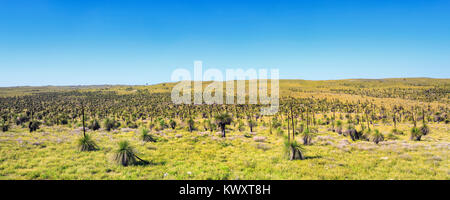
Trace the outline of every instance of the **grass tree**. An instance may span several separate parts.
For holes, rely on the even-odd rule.
[[[28,126],[30,133],[34,131],[36,131],[40,128],[41,122],[40,122],[36,120],[33,120],[29,122],[29,126]]]
[[[86,134],[85,123],[84,109],[84,105],[82,103],[81,107],[82,111],[82,119],[83,131],[83,135],[82,137],[78,139],[78,147],[80,151],[93,151],[98,149],[98,147],[94,141],[90,136],[91,135]]]
[[[371,137],[371,141],[375,143],[376,144],[377,144],[382,141],[384,141],[384,136],[379,130],[375,129],[373,132],[373,133]]]
[[[98,150],[98,147],[94,141],[91,137],[91,136],[87,134],[78,139],[78,149],[81,151],[93,151]]]
[[[149,130],[145,128],[144,128],[142,129],[141,130],[141,137],[142,141],[147,142],[156,142],[156,140],[150,133],[149,135]]]
[[[189,131],[191,132],[194,130],[195,120],[194,122],[193,118],[189,118],[187,121]]]
[[[146,161],[140,158],[135,154],[137,154],[133,147],[130,145],[128,141],[124,140],[123,140],[118,143],[118,148],[115,153],[114,157],[114,161],[119,164],[123,166],[127,166],[137,164],[138,162],[138,160],[144,163],[148,163],[148,161]]]
[[[177,124],[176,121],[175,122],[172,118],[171,120],[170,118],[169,125],[172,129],[175,129]]]
[[[247,122],[248,122],[249,129],[250,127],[250,132],[253,132],[253,128],[257,126],[257,125],[256,121],[255,121],[250,118],[249,119]]]
[[[215,119],[216,123],[220,128],[222,132],[222,137],[226,137],[226,132],[225,134],[226,126],[231,124],[232,120],[231,116],[227,113],[222,113],[217,115],[216,114]]]
[[[93,119],[88,126],[88,128],[95,131],[101,128],[100,124],[97,119]]]
[[[110,130],[117,129],[119,126],[120,128],[120,123],[117,121],[113,119],[107,118],[104,121],[104,128],[108,131],[112,131]]]
[[[343,130],[342,132],[342,122],[339,120],[336,121],[336,125],[335,132],[337,132],[338,134],[342,134]]]
[[[360,139],[360,135],[353,125],[352,124],[348,124],[347,130],[346,130],[345,134],[346,136],[350,136],[353,141],[359,140]]]
[[[286,140],[285,143],[285,151],[288,156],[288,159],[291,160],[301,160],[305,159],[304,155],[303,154],[304,150],[303,146],[296,141],[294,140],[290,141]]]
[[[3,119],[0,125],[2,132],[7,132],[9,129],[9,123],[6,118],[8,117],[4,116],[3,115]]]
[[[303,143],[304,145],[308,145],[312,144],[312,138],[313,134],[314,133],[310,132],[309,128],[305,128],[302,134],[303,136]]]
[[[422,136],[422,134],[420,130],[418,129],[420,128],[414,127],[413,127],[410,132],[410,139],[416,141],[420,141]]]
[[[422,114],[423,112],[422,123],[422,127],[421,125],[420,130],[421,134],[425,136],[425,135],[429,134],[430,130],[426,123],[425,118],[426,118],[425,116],[425,112],[423,109]]]

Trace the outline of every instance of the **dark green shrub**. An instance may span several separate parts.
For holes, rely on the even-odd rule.
[[[97,119],[93,119],[95,120],[91,120],[90,125],[89,123],[88,128],[95,131],[101,128],[100,124]]]
[[[80,151],[91,151],[98,150],[98,146],[96,144],[90,136],[90,135],[87,134],[78,139],[78,147]]]

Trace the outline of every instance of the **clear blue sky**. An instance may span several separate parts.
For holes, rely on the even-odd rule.
[[[47,0],[0,0],[0,86],[35,85],[138,84],[168,82],[173,69],[180,68],[192,69],[194,60],[202,60],[205,68],[279,68],[281,78],[314,80],[356,78],[416,77],[450,78],[450,0],[370,1],[260,1],[143,1]]]

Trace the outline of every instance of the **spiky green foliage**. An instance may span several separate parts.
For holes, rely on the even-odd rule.
[[[400,130],[396,128],[395,128],[391,130],[391,134],[392,133],[396,135],[403,135],[404,134],[403,131]]]
[[[379,130],[375,129],[373,132],[373,133],[371,137],[371,141],[375,143],[376,144],[377,144],[382,141],[384,141],[384,136]]]
[[[195,121],[191,118],[190,117],[187,121],[188,126],[188,130],[191,132],[195,129],[194,125],[195,127]]]
[[[10,126],[8,121],[2,121],[1,123],[0,121],[0,125],[2,132],[7,132],[8,131]]]
[[[360,138],[360,133],[356,130],[352,124],[349,124],[345,133],[346,136],[350,136],[353,141],[359,140]]]
[[[303,160],[304,158],[303,152],[305,151],[305,150],[301,144],[300,144],[296,141],[291,141],[285,140],[284,146],[286,154],[288,155],[288,159],[291,160]]]
[[[41,124],[42,123],[36,120],[32,120],[34,121],[30,121],[29,126],[28,125],[29,131],[30,133],[39,129]]]
[[[237,130],[241,132],[245,130],[245,126],[243,122],[240,120],[239,120],[237,129],[239,129]]]
[[[172,118],[171,120],[170,118],[169,125],[172,129],[175,129],[177,124],[176,121],[175,122]]]
[[[120,123],[117,121],[113,119],[107,118],[104,121],[104,128],[108,131],[110,131],[116,129],[120,127]]]
[[[339,119],[337,122],[336,120],[336,125],[335,132],[339,133],[337,134],[342,134],[343,130],[342,129],[342,123]]]
[[[81,151],[93,151],[98,150],[98,146],[97,145],[94,141],[89,134],[87,134],[78,139],[78,149]]]
[[[420,130],[421,134],[425,136],[426,135],[430,133],[430,131],[429,127],[425,124],[422,125],[424,126],[420,127]]]
[[[97,119],[93,119],[95,120],[91,120],[90,124],[88,126],[89,129],[94,130],[94,131],[99,129],[101,128],[100,124]]]
[[[216,123],[221,129],[222,133],[222,137],[226,137],[225,134],[226,125],[227,125],[231,124],[232,120],[231,116],[227,113],[222,113],[215,116],[215,118]]]
[[[313,134],[309,129],[310,128],[305,128],[302,134],[303,136],[303,143],[304,145],[308,145],[312,144],[312,140]]]
[[[134,148],[130,145],[128,141],[124,140],[123,140],[118,143],[118,148],[115,153],[115,157],[114,158],[115,162],[123,166],[127,166],[132,165],[137,163],[136,154]]]
[[[253,128],[257,126],[257,123],[253,120],[250,118],[247,122],[250,129],[250,132],[253,132]]]
[[[410,139],[416,141],[420,141],[422,136],[422,134],[419,128],[415,127],[413,127],[410,132]]]
[[[149,135],[149,130],[145,128],[141,129],[141,139],[146,142],[156,142],[156,140],[150,133]]]

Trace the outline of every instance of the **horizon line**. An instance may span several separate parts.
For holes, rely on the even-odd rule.
[[[151,84],[145,83],[147,84],[90,84],[68,85],[26,85],[4,86],[0,86],[0,88],[10,88],[31,87],[85,87],[106,86],[150,86],[162,84],[175,83],[180,82],[178,81],[176,82],[162,82]],[[289,79],[291,78],[283,79],[277,79],[280,80],[294,80],[313,81],[329,81],[350,80],[378,80],[399,79],[441,79],[445,80],[446,79],[450,79],[450,78],[443,78],[423,77],[392,77],[388,78],[356,78],[334,79],[319,79],[315,80],[301,79]],[[233,79],[235,80],[226,80],[222,82],[231,81],[238,81],[238,79]],[[214,80],[205,80],[201,82],[209,82]],[[259,79],[250,79],[251,80],[261,80]],[[190,81],[198,81],[196,80],[187,80]],[[250,80],[248,79],[243,79],[246,81]],[[273,80],[269,78],[268,78],[267,80]]]

